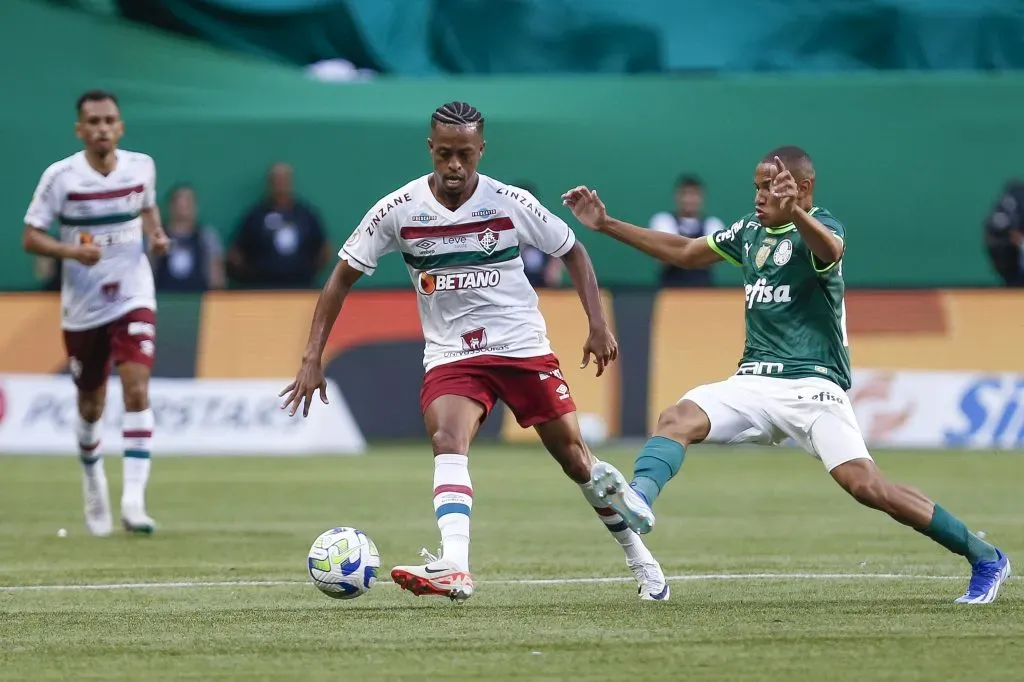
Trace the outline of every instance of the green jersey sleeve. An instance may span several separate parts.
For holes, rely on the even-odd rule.
[[[845,228],[841,222],[839,221],[827,211],[817,211],[812,215],[823,225],[832,232],[834,236],[842,242],[845,250],[845,240],[846,242]],[[831,272],[837,265],[841,259],[826,265],[821,263],[813,253],[810,253],[810,260],[815,271],[820,275],[824,275]]]
[[[746,220],[741,219],[725,230],[720,230],[711,234],[706,237],[708,246],[726,261],[735,266],[742,267],[743,244],[742,230]]]

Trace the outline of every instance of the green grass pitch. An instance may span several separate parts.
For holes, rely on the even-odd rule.
[[[386,580],[391,565],[417,562],[419,548],[438,546],[431,504],[431,457],[423,447],[378,447],[365,457],[258,458],[156,458],[150,490],[150,510],[161,526],[153,537],[91,538],[83,530],[78,465],[70,458],[0,457],[0,680],[367,680],[556,680],[901,681],[1020,680],[1024,629],[1024,580],[1012,578],[994,605],[968,608],[951,602],[966,587],[967,563],[880,514],[859,507],[834,485],[815,460],[795,451],[697,448],[658,504],[658,525],[647,541],[672,579],[672,602],[640,603],[619,549],[572,485],[540,448],[478,447],[470,455],[475,494],[472,558],[478,593],[463,606],[402,592]],[[1002,547],[1024,569],[1024,457],[1005,453],[882,453],[876,457],[892,478],[918,486]],[[383,556],[382,582],[363,598],[348,602],[329,600],[306,583],[305,554],[319,532],[336,525],[359,526],[375,540]],[[599,454],[629,471],[632,451],[606,448]],[[51,586],[147,583],[132,589],[51,589]],[[120,460],[107,458],[114,502],[120,494]],[[570,578],[614,578],[604,582],[558,582]]]

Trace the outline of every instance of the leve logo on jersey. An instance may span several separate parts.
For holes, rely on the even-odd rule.
[[[768,285],[766,278],[760,278],[752,285],[749,284],[745,285],[745,295],[747,308],[752,309],[755,303],[759,304],[778,303],[787,303],[791,302],[791,294],[789,285],[777,285],[779,286]]]
[[[500,272],[496,270],[483,270],[479,271],[438,274],[433,274],[421,271],[418,278],[419,292],[427,296],[437,292],[496,287],[500,282]]]

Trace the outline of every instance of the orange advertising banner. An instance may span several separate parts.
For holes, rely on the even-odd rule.
[[[854,368],[905,370],[954,370],[992,372],[1024,372],[1024,353],[1020,352],[1024,321],[1024,292],[1005,290],[982,290],[858,291],[847,292],[846,300],[851,359]],[[652,429],[660,412],[694,386],[723,380],[734,372],[744,347],[744,294],[742,289],[701,291],[666,290],[657,296],[652,321],[648,421]]]

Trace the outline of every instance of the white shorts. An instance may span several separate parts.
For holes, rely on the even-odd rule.
[[[712,426],[704,443],[727,444],[751,443],[765,445],[774,445],[791,438],[808,453],[822,461],[828,472],[847,461],[870,458],[848,396],[837,384],[822,378],[785,379],[773,377],[735,375],[724,381],[695,387],[680,399],[694,401],[707,415]]]

